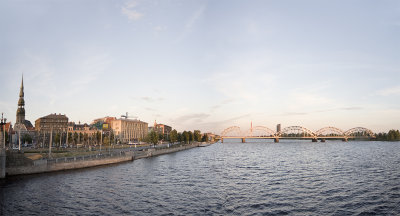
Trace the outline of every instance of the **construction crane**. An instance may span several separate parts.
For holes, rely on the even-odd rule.
[[[135,116],[130,116],[129,117],[128,112],[126,112],[126,115],[121,115],[122,118],[128,119],[132,119],[132,118],[136,119],[139,117]]]

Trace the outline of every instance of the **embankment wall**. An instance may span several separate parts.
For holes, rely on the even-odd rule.
[[[183,145],[171,148],[155,149],[149,149],[146,151],[133,152],[135,151],[124,152],[123,157],[122,155],[114,157],[102,158],[98,158],[87,160],[76,160],[81,157],[71,158],[61,158],[54,160],[46,160],[28,161],[29,159],[21,157],[22,154],[13,156],[9,154],[11,160],[7,162],[6,173],[7,176],[20,175],[41,173],[68,170],[85,168],[104,165],[119,163],[133,160],[143,158],[161,155],[180,151],[197,147],[200,145],[196,143],[189,145]]]

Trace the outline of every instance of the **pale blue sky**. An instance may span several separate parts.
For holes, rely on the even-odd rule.
[[[173,0],[151,1],[106,1],[102,0],[62,1],[34,1],[1,1],[0,6],[0,64],[1,86],[0,109],[11,122],[15,121],[21,74],[24,73],[26,110],[26,118],[34,122],[37,118],[52,113],[62,113],[67,115],[71,121],[91,122],[95,118],[106,116],[119,116],[127,112],[151,124],[156,118],[158,122],[168,124],[179,130],[189,130],[198,129],[220,133],[224,128],[235,125],[248,129],[251,122],[274,129],[279,122],[284,126],[301,125],[313,130],[328,126],[335,126],[345,130],[358,126],[363,126],[378,132],[400,127],[400,1],[319,1],[234,1],[230,0],[208,1]]]

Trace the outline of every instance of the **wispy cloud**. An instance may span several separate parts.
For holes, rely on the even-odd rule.
[[[176,40],[177,43],[183,40],[192,30],[192,29],[198,20],[200,19],[204,12],[206,8],[206,5],[203,5],[197,9],[191,16],[187,21],[183,30]]]
[[[377,92],[377,95],[384,96],[399,95],[400,95],[400,86],[393,86],[395,87],[391,87],[383,89]]]
[[[166,26],[162,26],[158,25],[160,26],[156,26],[152,29],[157,33],[161,32],[167,29],[167,27]]]
[[[226,105],[233,102],[234,101],[236,100],[233,99],[227,99],[225,100],[220,103],[210,107],[210,112],[213,112],[222,107],[225,105]]]
[[[181,116],[176,118],[175,121],[178,122],[182,123],[189,122],[194,122],[194,121],[198,122],[202,122],[202,121],[210,116],[210,114],[202,113],[193,113],[195,114],[191,114],[183,115]]]
[[[148,111],[152,111],[150,112],[156,111],[156,109],[148,107],[146,107],[145,110]]]
[[[18,70],[17,70],[19,75],[29,70],[29,74],[24,77],[27,83],[36,83],[35,88],[31,89],[32,94],[37,95],[42,95],[47,101],[50,105],[54,105],[57,99],[56,85],[55,84],[54,77],[56,69],[51,65],[53,64],[52,59],[47,56],[36,53],[35,54],[29,51],[25,51],[24,54],[23,63]]]
[[[246,119],[250,117],[252,115],[250,114],[245,114],[241,115],[226,119],[218,121],[208,122],[199,123],[198,125],[209,130],[210,130],[210,128],[219,130],[220,131],[215,131],[216,133],[220,133],[221,131],[227,127],[235,125],[237,126],[238,125],[238,121],[242,119]]]
[[[310,113],[300,112],[285,112],[287,113],[283,113],[282,116],[293,116],[306,115]]]
[[[137,10],[138,2],[136,1],[128,1],[130,2],[126,2],[124,6],[121,7],[121,11],[123,15],[127,16],[129,20],[134,21],[136,21],[140,19],[145,15]]]
[[[84,57],[83,60],[76,65],[76,71],[79,71],[80,77],[74,81],[71,85],[70,91],[67,92],[67,96],[70,96],[78,94],[84,89],[87,88],[87,85],[97,80],[100,75],[106,72],[108,68],[111,63],[111,59],[109,55],[105,53],[98,53],[100,54],[91,55]]]
[[[315,113],[321,113],[337,111],[350,111],[361,110],[364,108],[360,107],[341,107],[337,108],[327,109],[313,111],[307,112],[286,112],[281,114],[280,116],[298,116],[307,115]]]
[[[145,101],[143,102],[147,102],[150,103],[163,101],[165,99],[162,97],[156,97],[142,96],[144,97],[140,97],[139,99]],[[135,100],[138,98],[132,98]]]

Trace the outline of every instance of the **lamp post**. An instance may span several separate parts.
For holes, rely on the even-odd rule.
[[[50,136],[49,149],[49,158],[51,158],[51,153],[52,141],[53,127],[51,126]]]

